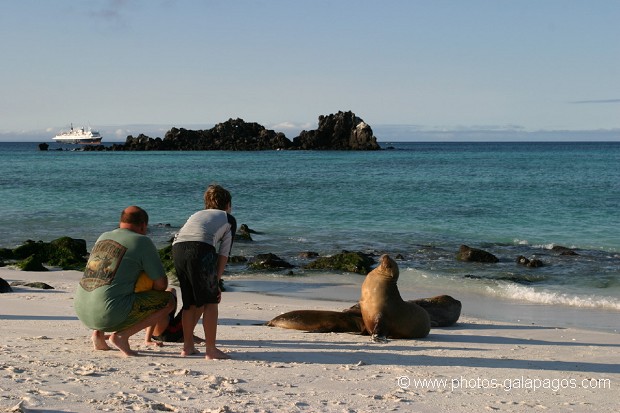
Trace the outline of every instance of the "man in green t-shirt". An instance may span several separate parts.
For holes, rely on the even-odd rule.
[[[175,304],[171,293],[167,291],[168,281],[157,250],[151,239],[147,237],[148,215],[144,210],[136,206],[131,206],[122,211],[119,228],[102,234],[98,239],[92,250],[83,276],[77,288],[74,305],[78,318],[88,327],[94,330],[92,337],[95,350],[109,350],[105,332],[112,332],[108,339],[126,356],[137,355],[129,346],[129,337],[150,326],[154,326],[155,333],[164,330],[168,322],[168,314],[172,311]],[[153,282],[153,289],[141,292],[134,292],[137,279],[144,272]]]

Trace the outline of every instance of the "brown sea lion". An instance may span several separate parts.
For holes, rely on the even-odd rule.
[[[385,341],[388,337],[397,339],[422,338],[427,336],[430,330],[430,319],[428,313],[416,303],[406,302],[402,299],[397,286],[399,271],[397,263],[386,254],[380,257],[380,264],[367,275],[361,289],[360,306],[363,320],[366,328],[371,335],[374,341]]]
[[[361,315],[352,313],[322,310],[296,310],[279,315],[265,324],[268,326],[299,330],[311,332],[351,332],[361,334],[364,330],[364,324]]]
[[[429,315],[431,323],[431,327],[445,327],[450,326],[456,323],[460,316],[462,306],[461,302],[448,295],[441,295],[433,297],[417,299],[408,301],[408,302],[417,304],[425,310],[426,310]]]
[[[445,327],[454,325],[459,319],[462,307],[461,302],[448,295],[439,295],[434,297],[409,300],[406,302],[416,304],[422,307],[428,314],[430,319],[431,327]],[[361,318],[361,311],[360,304],[358,303],[343,311],[351,313],[358,314]]]
[[[369,334],[364,325],[359,302],[341,312],[334,311],[302,310],[291,311],[278,316],[264,324],[268,326],[314,332],[351,332],[365,335]],[[429,315],[431,327],[445,327],[454,325],[459,319],[462,307],[461,302],[448,295],[441,295],[428,298],[423,298],[406,301],[420,305]]]

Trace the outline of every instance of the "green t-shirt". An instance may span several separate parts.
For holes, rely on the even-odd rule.
[[[135,297],[134,287],[140,274],[144,271],[153,281],[166,275],[157,250],[150,238],[127,229],[118,228],[100,236],[92,250],[83,276],[77,289],[74,302],[74,308],[79,319],[89,328],[102,331],[116,331],[115,327],[124,322],[132,308]]]

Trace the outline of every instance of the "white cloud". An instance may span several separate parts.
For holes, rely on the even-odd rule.
[[[128,135],[130,134],[128,129],[120,129],[120,128],[115,130],[114,135],[118,138],[124,138]]]

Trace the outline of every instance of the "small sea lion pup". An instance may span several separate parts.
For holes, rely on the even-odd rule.
[[[370,272],[362,285],[361,291],[360,306],[363,320],[366,328],[372,336],[373,341],[385,341],[389,338],[399,339],[422,338],[426,337],[430,330],[430,319],[428,313],[420,306],[411,302],[407,302],[402,299],[397,286],[399,271],[397,263],[386,254],[380,257],[380,265]]]

